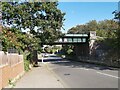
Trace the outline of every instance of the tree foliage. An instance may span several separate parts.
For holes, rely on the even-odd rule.
[[[76,27],[72,27],[72,28],[68,30],[68,33],[78,34],[81,33],[89,33],[91,31],[95,31],[98,27],[97,21],[95,20],[91,20],[93,21],[89,21],[88,23],[81,25],[77,25]]]
[[[99,21],[98,23],[99,27],[97,31],[96,29],[97,33],[97,35],[103,37],[111,38],[115,38],[115,34],[117,30],[118,26],[117,22],[113,20],[106,20],[102,21]]]
[[[58,3],[56,2],[31,2],[33,3],[27,2],[21,2],[23,3],[15,2],[2,2],[2,19],[3,27],[8,27],[14,31],[11,33],[15,34],[12,36],[17,36],[17,38],[16,37],[12,37],[13,39],[9,40],[13,42],[16,41],[18,43],[14,45],[17,46],[17,45],[20,41],[22,45],[18,45],[21,46],[19,47],[24,46],[24,48],[22,47],[24,50],[29,44],[29,48],[34,46],[36,49],[37,44],[43,43],[47,43],[52,42],[58,38],[61,34],[60,30],[63,24],[65,14],[61,12],[62,11],[57,8]],[[29,29],[30,34],[26,34],[21,31],[26,30]],[[8,29],[7,29],[5,31],[6,32],[10,31]],[[7,36],[7,37],[11,38],[8,36]],[[5,39],[7,38],[5,37],[4,37]],[[16,38],[15,41],[14,39],[15,38]],[[26,39],[29,38],[31,39]]]
[[[87,25],[78,25],[75,27],[71,27],[73,28],[69,29],[67,33],[70,34],[74,34],[85,33],[89,33],[89,30],[87,29]]]
[[[117,22],[113,20],[105,20],[97,22],[96,20],[91,20],[93,21],[90,21],[87,23],[83,25],[77,25],[77,26],[72,28],[68,30],[68,33],[74,33],[72,34],[77,33],[89,33],[91,31],[96,31],[97,35],[97,36],[104,37],[112,38],[115,37],[115,34],[117,30],[118,26]]]
[[[115,18],[118,22],[116,23],[118,23],[118,27],[116,33],[115,46],[118,51],[118,55],[120,52],[120,11],[118,12],[119,11],[114,11],[113,14],[115,15],[114,20]],[[120,54],[119,57],[120,59]]]
[[[3,27],[1,41],[2,39],[3,49],[5,51],[7,51],[7,48],[12,47],[13,47],[20,51],[21,50],[23,51],[28,50],[30,53],[27,58],[29,58],[34,65],[36,66],[37,64],[37,50],[40,50],[41,46],[40,48],[41,43],[51,43],[53,42],[62,34],[60,30],[63,24],[65,14],[61,12],[62,11],[57,8],[58,3],[56,2],[2,2],[2,23]],[[23,32],[24,31],[26,32]]]
[[[2,30],[2,34],[0,40],[1,38],[3,49],[3,51],[7,51],[7,49],[12,47],[18,50],[18,51],[22,51],[29,50],[27,51],[34,49],[36,47],[37,49],[38,45],[37,47],[38,44],[36,43],[36,45],[35,43],[33,47],[32,43],[36,42],[37,42],[36,38],[34,38],[30,35],[25,33],[19,32],[21,31],[15,28],[11,28],[3,27]]]

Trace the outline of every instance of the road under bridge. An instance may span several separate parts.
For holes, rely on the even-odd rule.
[[[61,46],[68,45],[73,45],[74,47],[74,51],[75,55],[80,56],[88,56],[89,54],[89,46],[90,34],[67,34],[63,36],[56,41],[52,43],[42,43],[42,45],[63,45]]]

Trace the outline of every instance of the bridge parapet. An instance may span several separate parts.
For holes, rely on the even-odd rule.
[[[89,36],[89,34],[66,34],[66,35],[60,38],[59,40],[55,41],[55,43],[69,43],[67,44],[72,43],[84,43],[88,42]]]

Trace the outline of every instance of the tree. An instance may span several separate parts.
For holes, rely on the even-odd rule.
[[[113,14],[115,15],[114,20],[115,18],[118,22],[118,27],[116,31],[116,36],[115,45],[116,50],[117,48],[118,54],[118,59],[120,59],[120,54],[119,56],[120,52],[120,11],[118,12],[119,11],[114,11]],[[120,63],[120,60],[119,61]]]
[[[96,31],[98,27],[97,21],[95,20],[91,20],[93,21],[90,21],[87,23],[83,25],[77,25],[76,27],[72,27],[72,28],[68,30],[68,33],[72,33],[76,34],[83,33],[89,33],[89,31]]]
[[[96,20],[91,20],[93,21],[90,21],[87,23],[83,25],[77,25],[76,27],[72,27],[72,28],[68,30],[68,33],[78,34],[76,33],[80,34],[78,33],[89,33],[89,31],[96,31],[97,36],[108,38],[112,38],[115,37],[115,33],[118,27],[117,21],[116,23],[114,20],[105,20],[97,22]]]
[[[88,21],[90,22],[86,23],[88,30],[89,31],[96,31],[98,28],[98,24],[96,20],[91,20],[93,21]]]
[[[31,52],[32,51],[39,49],[35,46],[39,46],[37,45],[38,43],[40,48],[41,41],[43,43],[48,43],[52,42],[57,39],[60,35],[61,34],[60,30],[63,24],[65,14],[61,12],[62,11],[57,8],[58,3],[56,2],[32,2],[34,3],[26,2],[19,3],[17,2],[2,2],[2,21],[4,26],[2,27],[6,27],[9,26],[11,28],[15,28],[20,31],[21,33],[23,28],[25,30],[29,29],[30,30],[30,34],[33,39],[33,43],[32,41],[22,40],[21,39],[22,37],[19,38],[20,43],[22,41],[25,43],[26,46],[29,42],[31,48],[29,48]],[[28,36],[25,33],[25,36],[23,34],[23,37]],[[16,31],[13,32],[16,33]]]
[[[3,12],[3,16],[2,17],[4,25],[6,22],[9,25],[13,24],[13,27],[21,29],[21,28],[25,29],[29,28],[30,29],[30,33],[34,35],[36,36],[34,37],[38,37],[42,38],[42,42],[47,42],[46,37],[48,40],[48,42],[54,41],[54,39],[58,38],[60,32],[59,32],[62,26],[64,18],[64,13],[63,13],[58,9],[57,8],[58,3],[56,2],[36,2],[32,3],[26,2],[18,4],[20,3],[13,3],[3,2],[2,7]],[[37,30],[35,30],[35,27],[37,27]]]
[[[97,31],[97,35],[102,37],[111,38],[115,37],[115,32],[118,27],[117,21],[116,23],[114,20],[102,20],[104,21],[99,21],[98,24],[98,29],[95,31]]]
[[[67,33],[72,34],[87,33],[89,33],[89,31],[87,27],[87,25],[78,25],[75,27],[71,27],[73,28],[69,29]]]

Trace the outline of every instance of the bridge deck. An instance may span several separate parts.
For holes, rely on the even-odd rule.
[[[60,39],[54,42],[48,43],[41,43],[44,45],[54,45],[67,44],[84,44],[88,42],[89,42],[89,37],[90,39],[89,34],[67,34],[63,36],[64,37],[58,38]]]

